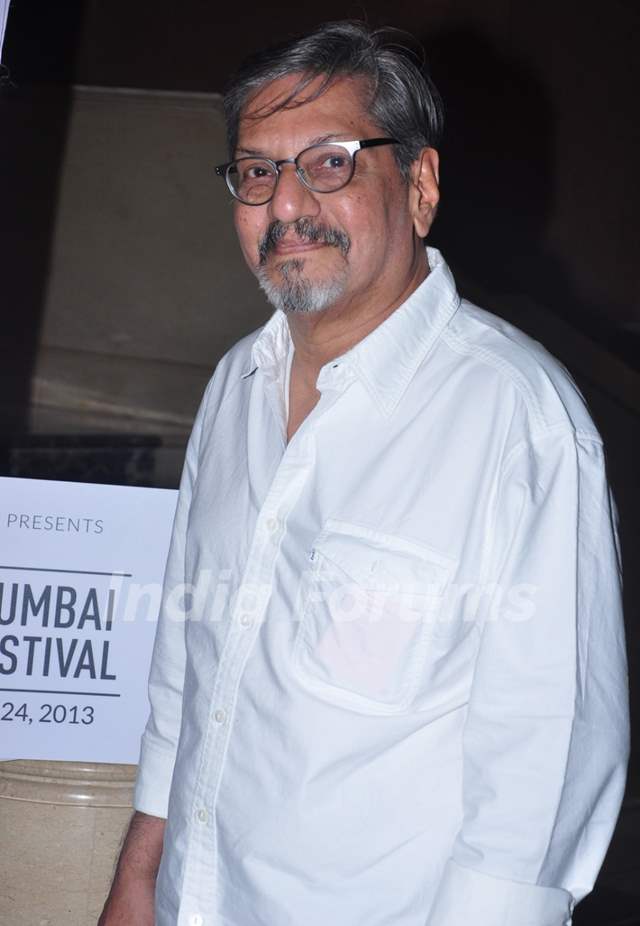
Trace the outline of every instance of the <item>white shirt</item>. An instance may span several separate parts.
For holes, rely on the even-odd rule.
[[[157,926],[560,926],[571,923],[572,907],[591,890],[612,834],[623,793],[628,755],[628,700],[616,510],[606,479],[602,440],[568,371],[537,342],[501,319],[459,298],[450,272],[438,251],[428,248],[431,273],[410,298],[356,346],[321,368],[316,385],[322,397],[287,445],[285,383],[293,354],[286,315],[277,310],[262,328],[239,341],[218,363],[197,415],[186,455],[150,680],[151,717],[143,735],[135,808],[168,819],[156,894]]]

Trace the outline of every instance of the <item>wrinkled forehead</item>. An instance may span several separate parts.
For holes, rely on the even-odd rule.
[[[309,79],[304,74],[296,73],[273,80],[262,86],[248,98],[240,113],[237,144],[244,145],[247,139],[277,135],[294,127],[317,127],[317,133],[349,134],[355,131],[367,131],[374,127],[367,110],[367,105],[370,95],[368,82],[361,77],[337,76],[328,81],[325,74]]]

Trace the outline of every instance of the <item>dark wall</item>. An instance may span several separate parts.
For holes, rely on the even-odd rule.
[[[392,24],[412,31],[426,45],[435,78],[445,97],[448,119],[443,152],[443,205],[434,236],[462,277],[500,291],[528,294],[618,351],[633,365],[639,364],[640,282],[635,224],[640,205],[637,165],[640,161],[640,136],[636,114],[639,69],[640,5],[630,0],[611,0],[606,6],[592,0],[540,0],[535,4],[502,0],[434,0],[430,3],[397,0],[390,16],[388,3],[378,0],[348,4],[327,0],[321,11],[290,0],[268,8],[260,4],[213,4],[208,0],[138,0],[75,0],[61,4],[12,0],[4,57],[18,85],[47,82],[218,92],[243,55],[323,19],[366,16],[373,25]]]

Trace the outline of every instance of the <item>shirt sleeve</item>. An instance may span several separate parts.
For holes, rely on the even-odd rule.
[[[591,891],[611,838],[622,801],[629,751],[628,680],[621,598],[621,570],[615,504],[606,479],[604,453],[599,434],[551,433],[518,446],[506,463],[498,492],[488,577],[495,585],[483,611],[481,636],[463,736],[463,817],[426,926],[516,926],[571,926],[574,905]]]
[[[148,690],[151,710],[142,739],[133,804],[136,810],[159,817],[167,818],[169,796],[182,718],[182,696],[185,672],[186,656],[184,615],[171,605],[176,596],[175,589],[185,585],[185,547],[187,527],[193,489],[197,473],[199,446],[208,393],[207,389],[195,419],[186,450],[165,573],[158,621],[150,669]]]

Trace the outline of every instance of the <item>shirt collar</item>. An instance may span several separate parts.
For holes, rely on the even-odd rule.
[[[251,375],[259,368],[268,379],[276,379],[282,375],[291,342],[291,338],[286,314],[281,309],[276,309],[268,320],[262,327],[252,345],[248,366],[242,374],[241,378],[245,378]]]
[[[438,249],[426,247],[430,273],[404,303],[395,310],[379,325],[353,347],[321,368],[317,382],[318,388],[342,388],[351,373],[359,378],[384,416],[390,417],[420,365],[459,306],[460,301],[451,272]],[[286,313],[278,309],[272,314],[253,343],[249,367],[242,375],[249,376],[259,367],[270,380],[282,377],[291,341]]]

